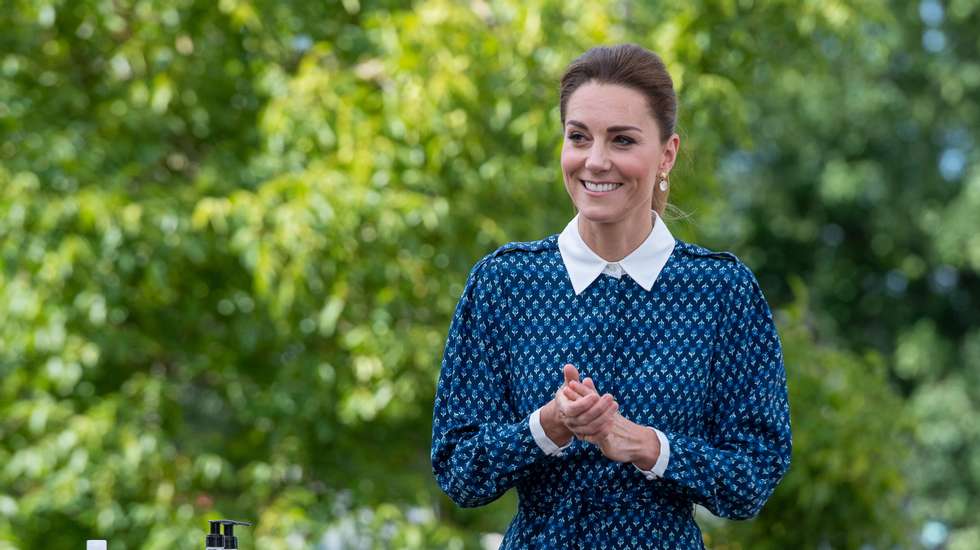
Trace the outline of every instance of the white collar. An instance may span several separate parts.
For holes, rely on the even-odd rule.
[[[674,249],[675,240],[663,221],[655,211],[651,210],[653,218],[653,229],[642,244],[619,262],[608,262],[589,248],[582,238],[578,230],[578,213],[567,225],[558,238],[559,250],[576,295],[582,292],[610,266],[617,264],[646,291],[650,290]]]

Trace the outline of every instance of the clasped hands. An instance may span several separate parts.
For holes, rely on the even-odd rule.
[[[553,398],[541,411],[541,424],[547,436],[559,446],[564,446],[573,436],[596,445],[607,458],[619,462],[631,462],[645,471],[652,468],[660,454],[660,444],[655,431],[628,420],[619,413],[619,405],[610,393],[600,395],[591,378],[580,379],[577,369],[570,363],[563,367],[564,382]]]

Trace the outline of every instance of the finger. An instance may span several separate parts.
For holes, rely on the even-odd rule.
[[[567,416],[571,405],[574,402],[581,398],[565,386],[556,395],[555,401],[559,412],[562,416]]]
[[[576,425],[583,426],[590,423],[604,414],[615,402],[611,395],[606,395],[600,397],[597,403],[574,418],[574,422]]]
[[[609,401],[595,406],[581,415],[567,418],[566,425],[571,429],[591,434],[604,430],[611,421],[619,408],[618,404],[613,401]],[[584,417],[589,417],[587,421],[583,421]]]
[[[573,365],[569,363],[563,367],[563,373],[564,379],[566,383],[579,380],[579,372]]]
[[[581,426],[585,426],[602,416],[615,401],[610,397],[600,396],[598,400],[589,408],[583,411],[579,414],[569,418],[569,423],[577,429]]]
[[[600,397],[592,393],[592,397],[580,397],[575,401],[566,400],[562,402],[558,403],[558,408],[565,417],[566,424],[570,420],[590,409]]]
[[[600,396],[597,394],[590,394],[587,396],[581,397],[575,401],[568,404],[565,411],[569,417],[576,417],[588,410],[599,400]]]
[[[584,437],[590,437],[596,439],[604,439],[611,431],[615,420],[615,416],[618,412],[618,404],[614,403],[603,415],[586,425],[575,428]]]
[[[557,403],[560,410],[566,417],[570,418],[575,417],[592,407],[599,398],[598,394],[590,394],[590,396],[584,397],[576,396],[575,400],[569,399],[563,395],[561,399]]]
[[[588,387],[591,391],[598,393],[598,392],[591,377],[588,377],[583,380],[584,385]]]
[[[576,381],[572,381],[567,386],[579,395],[584,396],[594,393],[598,393],[591,389],[587,386],[581,383]]]

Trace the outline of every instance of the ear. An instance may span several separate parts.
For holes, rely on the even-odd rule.
[[[664,145],[664,152],[660,167],[658,168],[658,172],[665,172],[669,173],[673,167],[676,161],[680,146],[680,139],[678,134],[674,133],[668,139]]]

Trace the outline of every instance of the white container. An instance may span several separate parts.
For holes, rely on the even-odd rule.
[[[107,540],[88,540],[86,544],[86,550],[107,550]]]

